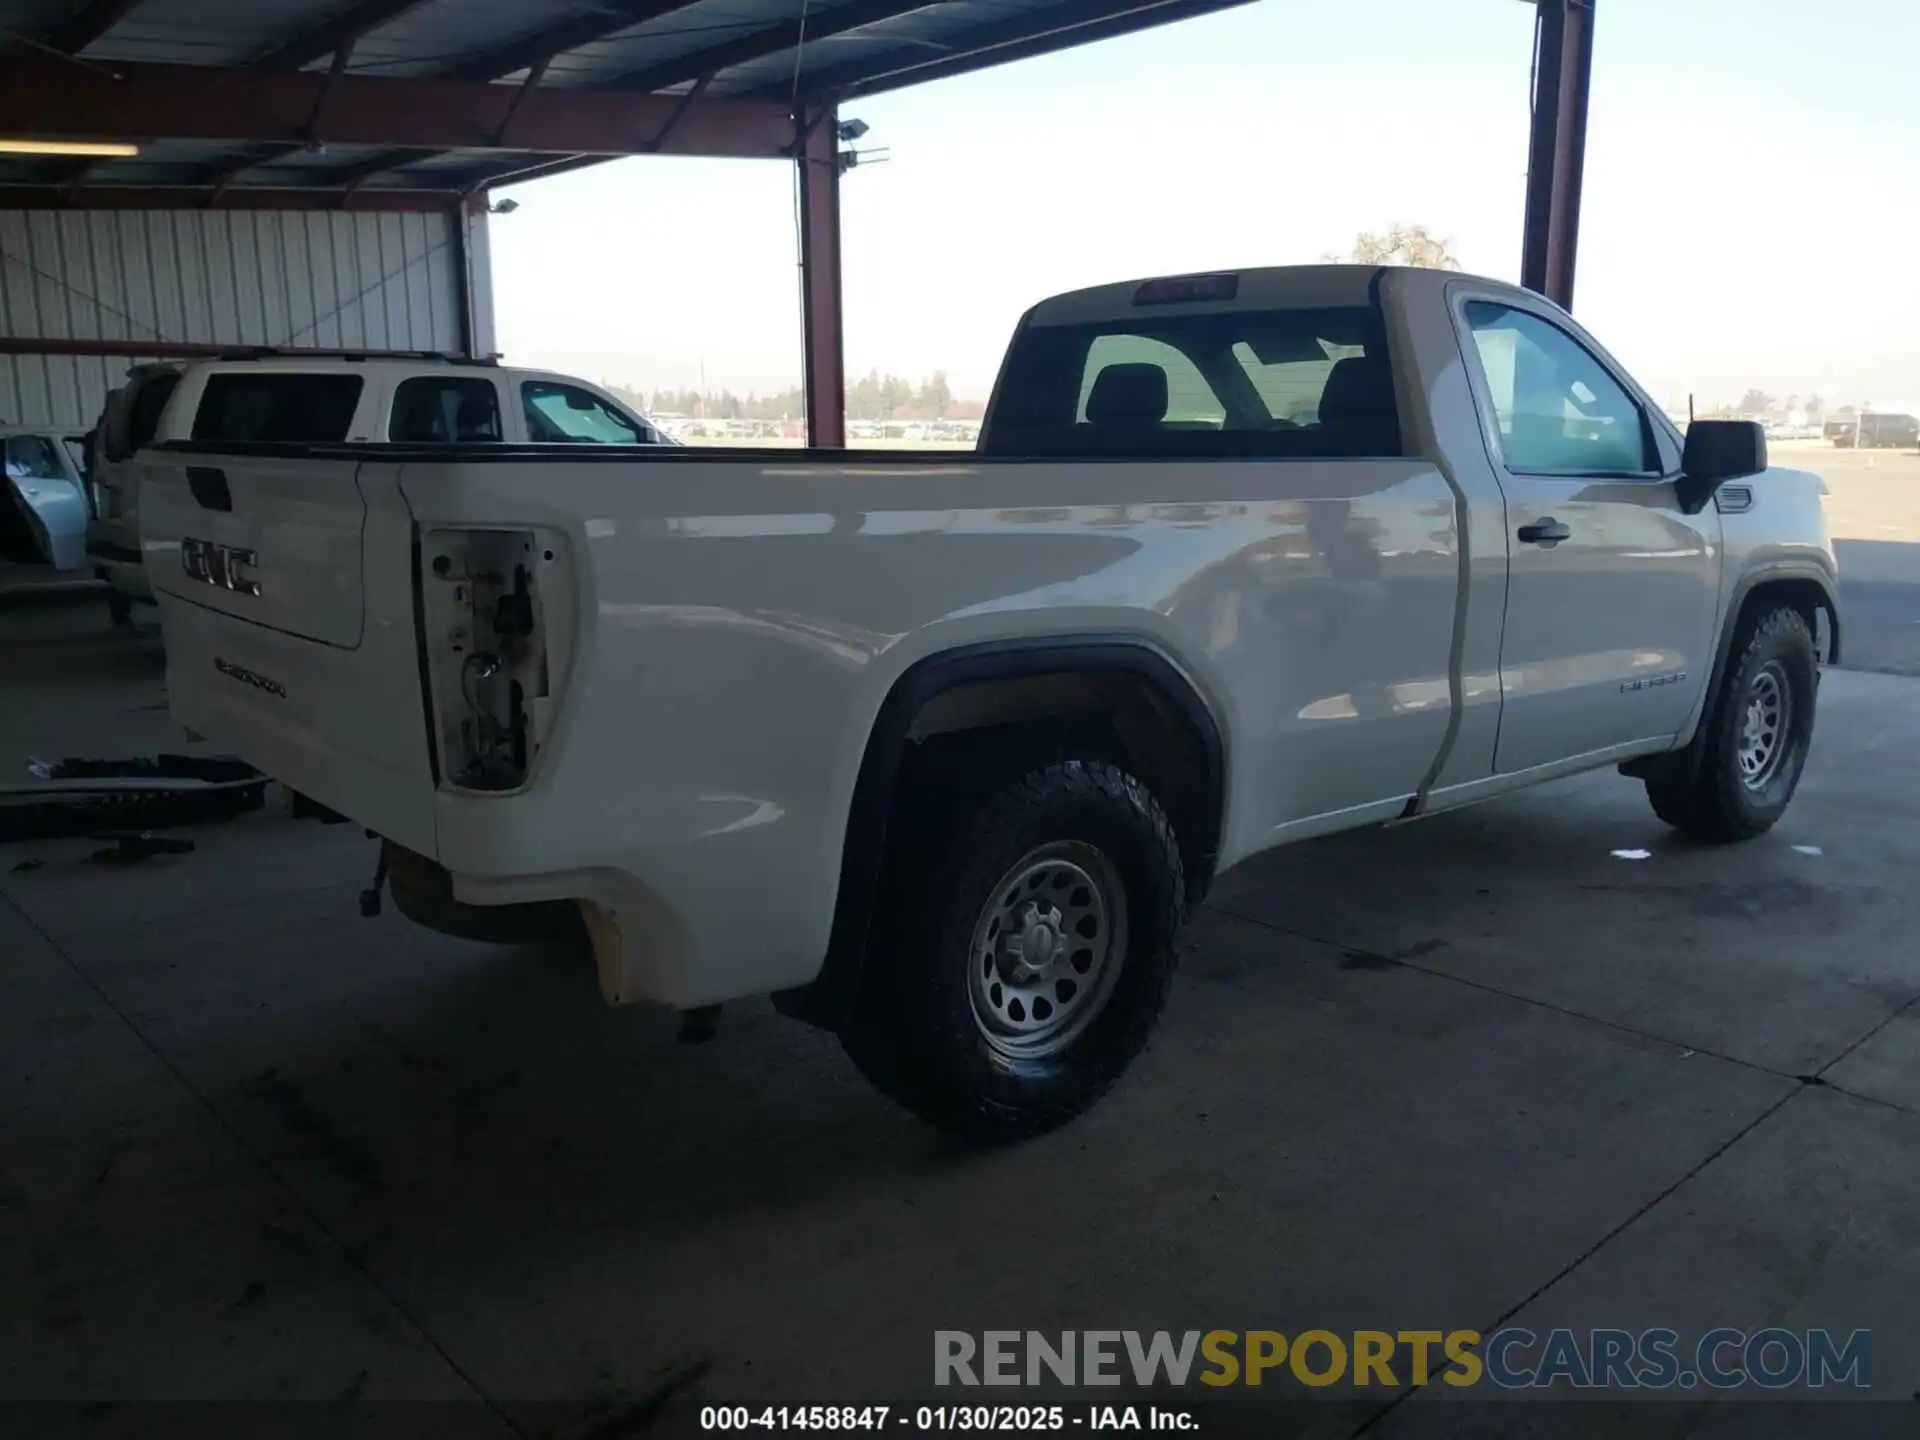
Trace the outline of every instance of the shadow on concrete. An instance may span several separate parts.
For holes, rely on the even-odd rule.
[[[369,923],[353,916],[351,889],[335,886],[151,922],[133,944],[126,932],[90,932],[62,941],[69,955],[126,1011],[254,1153],[274,1165],[371,1264],[398,1234],[408,1251],[494,1250],[503,1236],[639,1228],[658,1235],[729,1224],[746,1212],[825,1203],[959,1151],[869,1093],[831,1039],[778,1018],[765,1004],[730,1007],[714,1044],[680,1045],[673,1017],[649,1008],[609,1010],[598,997],[585,951],[482,947],[430,934],[393,915]],[[361,856],[341,854],[325,862],[351,877]]]

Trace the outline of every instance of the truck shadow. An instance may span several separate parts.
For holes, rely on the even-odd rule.
[[[675,1017],[649,1009],[608,1010],[599,999],[585,954],[485,950],[345,1033],[315,1035],[305,1054],[237,1076],[218,1102],[242,1133],[335,1222],[368,1262],[447,1247],[483,1253],[516,1237],[600,1230],[643,1230],[661,1240],[730,1223],[744,1213],[819,1202],[934,1163],[953,1152],[945,1142],[871,1094],[831,1039],[776,1016],[766,1004],[730,1006],[713,1041],[677,1043]]]

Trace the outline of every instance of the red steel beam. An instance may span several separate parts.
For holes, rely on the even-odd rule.
[[[1570,311],[1573,295],[1591,72],[1594,0],[1537,0],[1537,46],[1523,241],[1522,284]]]
[[[330,54],[333,60],[328,73],[335,76],[345,71],[357,43],[367,32],[396,20],[423,4],[426,0],[367,0],[314,28],[255,56],[249,64],[263,69],[294,70]],[[214,170],[207,178],[222,191],[247,171],[306,148],[298,143],[262,147]],[[323,87],[308,127],[309,137],[315,136],[328,91]]]
[[[829,108],[813,115],[798,157],[801,208],[800,261],[802,284],[803,359],[808,446],[814,448],[844,449],[846,445],[844,329],[839,192],[840,166],[836,110]]]
[[[476,80],[503,80],[525,69],[529,74],[524,86],[535,89],[541,83],[551,62],[568,52],[633,27],[689,7],[697,0],[629,0],[615,5],[604,1],[601,8],[466,57],[446,73],[449,78]],[[371,177],[417,164],[442,152],[429,149],[391,149],[344,170],[332,178],[353,188]]]
[[[505,150],[499,139],[510,111],[513,119],[511,151],[565,154],[663,153],[728,158],[782,158],[792,155],[794,130],[787,105],[778,101],[709,100],[680,116],[657,153],[649,146],[675,116],[678,98],[612,89],[531,89],[473,81],[296,73],[116,62],[112,74],[32,55],[0,61],[0,134],[138,141],[161,138],[302,144],[323,88],[330,84],[324,138],[331,144],[400,145],[441,150]]]
[[[410,213],[439,212],[457,208],[462,198],[459,190],[363,189],[349,195],[340,191],[315,188],[292,188],[189,186],[85,186],[76,193],[67,185],[0,185],[0,211],[58,209],[146,210],[187,209],[284,210],[339,210]]]

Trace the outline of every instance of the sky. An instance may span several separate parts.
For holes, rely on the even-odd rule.
[[[1311,262],[1397,220],[1450,236],[1465,270],[1517,281],[1523,219],[1533,7],[1518,0],[1258,0],[1236,10],[850,104],[887,160],[858,166],[841,184],[848,374],[948,372],[955,394],[983,399],[1016,320],[1031,303],[1058,290],[1160,273]],[[1662,402],[1735,399],[1748,388],[1920,409],[1920,4],[1892,0],[1600,0],[1574,313]],[[505,191],[520,207],[490,221],[498,342],[508,358],[640,388],[781,389],[799,379],[800,342],[793,171],[781,161],[623,160]]]

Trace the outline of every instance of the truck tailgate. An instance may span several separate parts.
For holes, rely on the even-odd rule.
[[[170,708],[176,720],[314,799],[423,854],[434,855],[434,766],[419,674],[412,519],[398,485],[398,465],[333,458],[179,455],[155,449],[141,455],[140,522],[144,559],[163,618]]]

